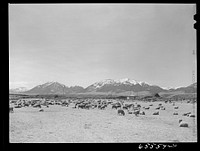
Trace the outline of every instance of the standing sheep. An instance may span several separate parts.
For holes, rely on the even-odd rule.
[[[188,123],[184,121],[181,119],[179,121],[179,127],[188,127]]]
[[[125,114],[124,110],[120,109],[118,111],[118,115],[123,115],[124,117]]]
[[[158,112],[154,112],[153,115],[159,115],[159,110]]]

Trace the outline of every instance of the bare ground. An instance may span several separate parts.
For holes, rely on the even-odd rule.
[[[48,143],[84,142],[88,143],[95,142],[99,143],[104,142],[179,142],[197,142],[197,122],[196,117],[188,117],[182,116],[183,113],[188,112],[193,112],[197,117],[196,110],[196,104],[180,103],[176,103],[179,109],[174,109],[172,105],[173,104],[163,103],[167,110],[159,110],[160,115],[152,115],[153,112],[158,111],[154,108],[161,102],[153,102],[154,105],[148,110],[144,110],[147,115],[141,115],[138,117],[132,114],[127,114],[124,116],[117,115],[117,111],[109,106],[104,110],[94,109],[87,110],[85,109],[76,109],[55,105],[48,107],[50,108],[43,107],[44,112],[39,112],[38,108],[27,107],[14,109],[14,113],[10,113],[9,124],[9,135],[11,143],[24,143],[28,142],[37,143],[43,142]],[[189,128],[179,127],[178,120],[181,119],[189,123]],[[144,103],[140,103],[143,107],[153,103]],[[179,115],[172,115],[175,111],[179,113]]]

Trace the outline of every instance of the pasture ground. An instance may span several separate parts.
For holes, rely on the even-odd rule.
[[[95,142],[99,143],[104,142],[133,142],[137,143],[142,142],[197,142],[197,117],[186,117],[181,115],[186,112],[191,112],[197,116],[196,108],[196,104],[186,103],[175,103],[180,108],[175,110],[171,104],[162,102],[166,109],[167,110],[154,110],[160,102],[138,102],[142,107],[151,104],[153,104],[148,111],[140,108],[145,111],[146,115],[140,115],[137,117],[133,114],[129,114],[125,111],[126,116],[121,116],[117,115],[117,110],[111,108],[110,104],[105,110],[93,109],[88,110],[84,109],[75,109],[58,105],[50,105],[49,108],[43,107],[44,112],[39,112],[39,108],[28,107],[18,108],[14,108],[14,113],[9,113],[9,139],[11,143],[64,143],[68,142],[70,143],[83,142],[90,143]],[[189,123],[189,128],[179,127],[178,119],[182,119]],[[153,115],[151,114],[156,111],[160,111],[160,115]],[[178,112],[179,115],[173,115],[173,112]]]

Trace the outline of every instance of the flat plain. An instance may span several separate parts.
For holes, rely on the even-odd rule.
[[[112,105],[108,105],[105,109],[101,110],[97,108],[86,110],[88,109],[80,109],[58,105],[49,105],[49,108],[43,106],[44,112],[39,112],[39,108],[28,107],[18,108],[14,108],[14,113],[9,113],[9,138],[11,143],[81,143],[122,142],[131,142],[135,143],[144,142],[197,142],[197,108],[196,103],[177,102],[178,109],[174,109],[174,106],[170,103],[158,102],[136,102],[143,107],[153,104],[148,111],[141,107],[141,110],[145,112],[145,115],[136,116],[133,114],[129,114],[125,109],[125,116],[118,115],[116,109],[112,109]],[[179,119],[182,119],[188,123],[190,127],[179,127]],[[158,110],[154,109],[161,103],[162,103],[166,110]],[[196,116],[192,117],[183,116],[182,113],[191,112]],[[159,111],[159,115],[152,115],[154,111]],[[178,113],[178,115],[173,115],[174,111]]]

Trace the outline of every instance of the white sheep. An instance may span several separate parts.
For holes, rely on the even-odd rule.
[[[179,127],[188,127],[188,123],[184,121],[181,119],[179,121]]]
[[[140,111],[139,114],[141,115],[145,115],[145,112],[144,111]]]

